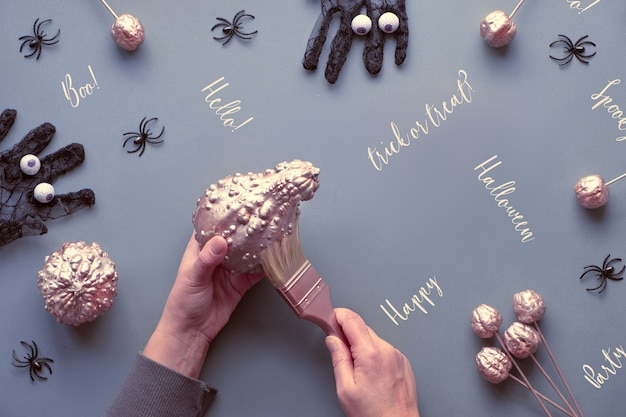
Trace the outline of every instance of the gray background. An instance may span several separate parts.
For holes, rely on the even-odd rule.
[[[602,296],[584,291],[596,281],[578,282],[585,265],[600,264],[606,255],[626,256],[623,239],[626,223],[626,185],[620,181],[611,186],[612,197],[605,209],[589,212],[577,205],[571,188],[580,177],[597,172],[609,180],[626,171],[623,142],[615,119],[590,98],[610,81],[624,76],[626,3],[604,1],[579,14],[571,0],[527,1],[515,15],[519,35],[506,50],[490,50],[478,35],[479,22],[490,10],[512,11],[516,1],[409,0],[410,39],[406,62],[398,68],[393,62],[394,39],[387,41],[383,70],[376,78],[368,75],[361,60],[362,40],[355,41],[336,85],[330,86],[322,76],[335,23],[316,72],[306,72],[300,64],[307,40],[320,9],[319,1],[157,1],[111,2],[117,13],[135,13],[146,27],[146,43],[132,55],[117,48],[107,32],[113,19],[99,1],[2,1],[0,107],[18,109],[18,119],[1,148],[6,150],[41,122],[51,121],[58,129],[47,153],[75,141],[85,145],[86,163],[54,183],[59,193],[90,187],[96,192],[96,206],[50,223],[48,235],[21,239],[0,249],[0,406],[5,416],[101,416],[156,323],[192,229],[190,218],[196,199],[210,183],[235,172],[260,172],[284,160],[308,159],[321,169],[321,186],[314,199],[302,205],[302,236],[304,251],[331,288],[334,304],[357,310],[377,332],[405,353],[415,369],[422,416],[543,416],[532,396],[512,382],[495,387],[482,380],[474,365],[474,356],[485,343],[473,335],[467,319],[475,306],[485,302],[503,311],[505,327],[513,321],[512,294],[531,287],[543,295],[549,309],[541,325],[586,415],[618,416],[626,404],[623,392],[626,370],[619,369],[598,390],[585,380],[582,367],[608,365],[601,352],[626,344],[623,320],[625,285],[612,282]],[[211,350],[201,378],[221,389],[210,416],[340,416],[330,361],[320,329],[295,317],[266,281],[250,291]],[[45,310],[35,282],[44,257],[67,241],[99,242],[119,267],[119,295],[112,310],[93,323],[74,328],[59,324]],[[460,70],[467,72],[473,101],[457,106],[445,121],[405,147],[379,172],[367,158],[367,147],[381,148],[394,139],[389,123],[395,122],[403,134],[425,118],[425,104],[440,106],[455,94]],[[535,239],[524,244],[507,216],[478,179],[474,167],[494,155],[503,163],[490,173],[496,183],[517,182],[509,200],[528,222]],[[54,358],[53,374],[47,382],[32,383],[25,372],[10,365],[11,350],[21,351],[20,340],[36,340],[44,355]],[[143,117],[157,117],[166,128],[163,145],[149,146],[141,158],[122,149],[122,133],[135,129]],[[586,66],[575,60],[562,69],[548,57],[561,51],[548,46],[561,33],[575,39],[588,34],[598,54]],[[255,119],[233,133],[208,106],[200,89],[222,77],[230,84],[218,94],[225,101],[241,100],[235,120]],[[60,43],[44,50],[39,61],[21,57],[18,38],[29,33],[37,17],[54,19],[47,31],[61,30]],[[444,295],[434,295],[427,314],[417,311],[396,326],[379,307],[387,300],[400,308],[434,276]],[[234,39],[225,47],[211,38],[216,17],[231,18],[241,8],[257,17],[244,22],[244,30],[260,31],[250,42]],[[88,66],[94,71],[99,87],[73,108],[60,87],[69,73],[76,88],[92,82]],[[615,103],[626,109],[626,83],[608,90]],[[540,373],[528,365],[530,376],[540,384]],[[538,359],[549,364],[543,349]]]

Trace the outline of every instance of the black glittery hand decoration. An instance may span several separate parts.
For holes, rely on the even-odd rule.
[[[345,61],[353,40],[353,36],[357,33],[365,37],[365,46],[363,58],[367,71],[372,74],[378,74],[382,67],[384,46],[386,34],[393,34],[396,40],[395,62],[398,66],[405,61],[408,45],[408,19],[406,11],[405,0],[321,0],[322,11],[315,24],[308,41],[303,61],[304,69],[313,70],[317,69],[320,54],[326,39],[330,24],[335,14],[340,14],[340,26],[332,42],[325,73],[325,77],[329,83],[334,84]],[[365,30],[353,26],[353,18],[362,16],[363,8],[370,22],[369,27]],[[391,16],[391,23],[386,19]]]
[[[45,234],[48,230],[44,221],[69,215],[82,208],[92,206],[95,202],[95,196],[91,188],[55,196],[50,202],[40,203],[34,197],[34,188],[38,183],[51,183],[60,176],[72,170],[83,162],[85,156],[83,146],[75,143],[66,146],[44,157],[41,161],[41,169],[35,175],[26,175],[20,167],[20,159],[27,154],[37,155],[44,150],[51,140],[56,130],[52,124],[45,123],[30,131],[17,145],[10,149],[0,152],[0,246],[4,245],[25,236]],[[15,120],[17,112],[7,108],[0,116],[0,143],[5,139]]]

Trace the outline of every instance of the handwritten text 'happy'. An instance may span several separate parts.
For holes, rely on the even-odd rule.
[[[380,306],[383,311],[395,325],[399,325],[398,320],[406,321],[412,313],[418,310],[424,314],[428,314],[428,310],[424,304],[425,303],[433,307],[436,306],[431,297],[434,289],[437,296],[443,297],[443,292],[434,276],[427,281],[426,285],[419,288],[418,292],[410,297],[410,301],[405,303],[399,309],[388,299],[385,300],[385,305],[381,304]]]

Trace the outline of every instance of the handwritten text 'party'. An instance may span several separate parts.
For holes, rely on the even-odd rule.
[[[599,370],[597,371],[591,366],[587,364],[583,365],[584,378],[594,387],[600,390],[604,384],[613,376],[617,375],[618,370],[623,369],[623,363],[619,358],[626,359],[626,352],[621,345],[611,350],[611,348],[606,349],[602,349],[602,356],[608,365],[605,364],[601,365]]]

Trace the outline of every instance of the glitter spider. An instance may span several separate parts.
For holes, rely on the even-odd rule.
[[[231,22],[223,18],[219,17],[216,19],[221,22],[216,24],[211,28],[211,32],[212,31],[217,28],[222,27],[222,31],[225,35],[221,37],[212,37],[218,41],[224,41],[221,45],[226,45],[235,36],[241,39],[247,40],[252,39],[252,35],[256,34],[258,31],[247,33],[241,31],[241,26],[240,21],[245,17],[249,17],[254,19],[254,15],[246,14],[244,10],[240,10],[242,11],[237,12]]]
[[[563,44],[565,55],[563,58],[558,58],[551,55],[549,57],[558,62],[561,67],[570,63],[574,57],[583,64],[589,64],[589,62],[583,58],[591,58],[597,53],[595,52],[585,55],[586,50],[585,46],[596,46],[596,44],[590,41],[585,41],[588,35],[583,36],[574,43],[569,37],[559,34],[560,39],[553,42],[549,45],[551,47],[560,43]]]
[[[623,266],[617,273],[612,265],[614,262],[621,262],[622,258],[616,258],[610,259],[610,253],[604,260],[601,267],[594,265],[589,265],[585,267],[585,272],[580,277],[581,281],[588,273],[594,273],[600,282],[599,286],[592,288],[588,288],[587,291],[594,291],[598,290],[601,294],[606,288],[607,284],[607,280],[611,280],[616,281],[623,280],[622,274],[626,270],[626,266]]]
[[[20,48],[20,52],[21,54],[23,49],[27,44],[33,52],[23,57],[28,58],[37,54],[36,59],[38,60],[41,54],[42,49],[44,45],[53,45],[59,42],[58,37],[60,34],[60,28],[52,38],[47,38],[45,33],[41,28],[44,24],[52,21],[51,19],[47,19],[40,22],[38,17],[33,24],[33,35],[21,36],[18,40],[23,41]]]
[[[123,144],[123,148],[131,140],[134,145],[136,145],[135,149],[126,151],[129,153],[134,153],[140,151],[139,156],[140,158],[142,156],[145,150],[147,143],[154,144],[158,144],[163,142],[163,139],[157,140],[163,135],[164,131],[164,126],[160,133],[156,136],[151,136],[151,131],[146,127],[150,122],[159,120],[155,117],[155,118],[148,119],[145,116],[140,123],[139,128],[139,132],[127,132],[122,135],[127,136],[127,137]]]
[[[31,351],[21,361],[17,356],[15,350],[13,350],[13,360],[12,365],[17,367],[24,368],[28,367],[29,369],[30,379],[34,382],[36,378],[43,381],[48,379],[40,374],[45,367],[51,375],[52,374],[52,370],[49,364],[55,362],[51,359],[46,357],[39,357],[39,353],[37,345],[33,340],[31,345],[23,341],[19,342],[26,348]]]

